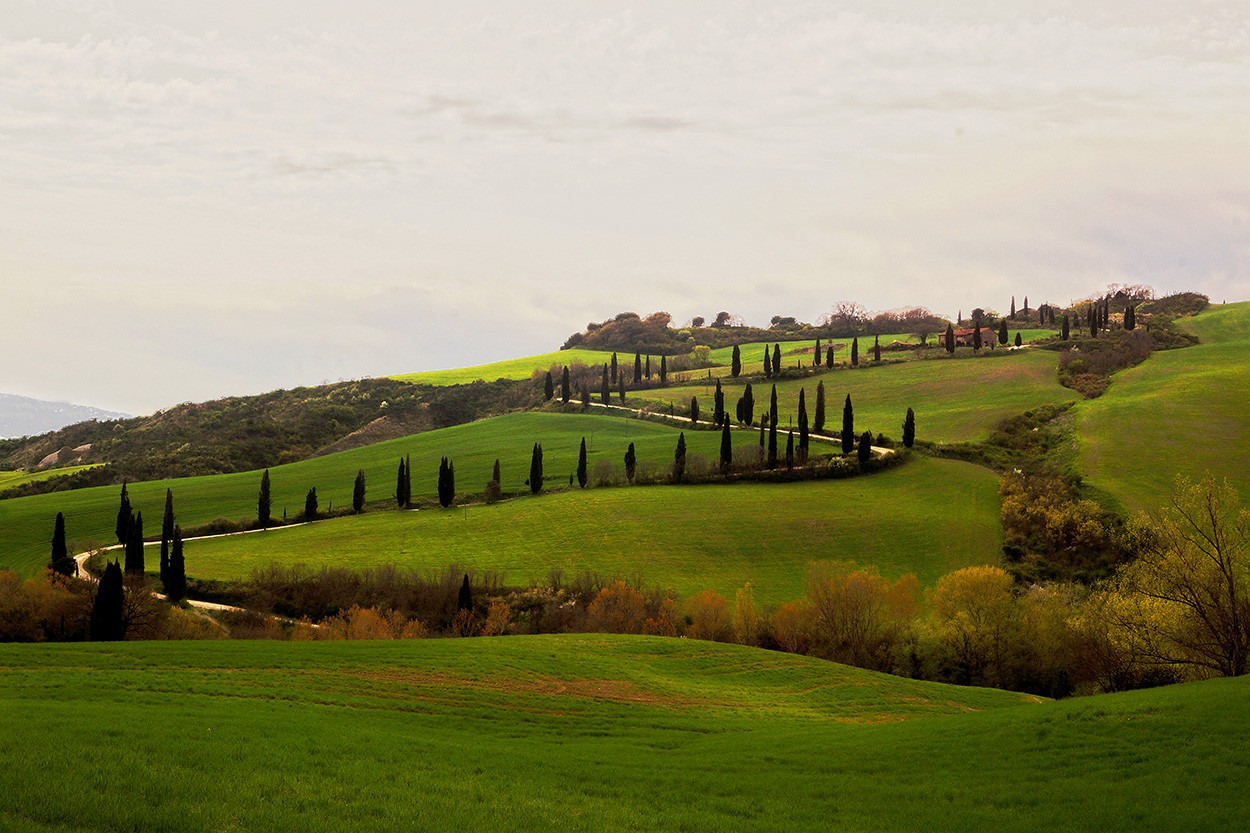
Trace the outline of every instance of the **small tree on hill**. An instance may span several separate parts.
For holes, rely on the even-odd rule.
[[[645,356],[644,369],[645,377],[648,381],[652,378],[651,363],[651,358],[649,354]]]
[[[690,402],[690,417],[692,425],[697,424],[699,420],[699,405],[696,397],[692,396]]]
[[[614,351],[611,356],[610,367],[611,383],[616,384],[618,377],[618,357],[616,352]]]
[[[948,353],[953,353],[955,349],[955,339],[953,327],[948,321],[948,324],[944,338],[944,346]]]
[[[854,368],[858,366],[859,360],[858,337],[854,337],[852,342],[851,353],[851,364]]]
[[[879,340],[879,334],[874,337],[874,362],[880,363],[881,359],[881,350]]]
[[[719,427],[727,422],[724,405],[724,395],[721,384],[720,379],[717,377],[714,395],[714,412],[713,421],[715,425]]]
[[[640,384],[642,380],[642,362],[640,353],[636,352],[634,358],[633,383],[636,385]]]
[[[437,490],[440,506],[447,508],[451,506],[454,500],[455,489],[454,478],[454,467],[447,457],[441,457],[438,477]]]
[[[744,392],[742,397],[743,415],[743,422],[749,426],[754,424],[754,402],[752,386],[748,381],[745,386]]]
[[[76,576],[78,572],[77,562],[69,555],[66,537],[65,519],[63,513],[58,512],[54,522],[54,532],[51,544],[51,556],[49,564],[49,568],[55,572],[67,576]]]
[[[806,462],[809,450],[809,433],[808,420],[805,399],[805,389],[801,387],[799,399],[797,420],[799,434],[798,459],[802,464]]]
[[[582,409],[585,410],[589,408],[590,402],[590,392],[588,387],[582,386],[579,390]]]
[[[395,496],[398,508],[404,508],[407,502],[405,493],[406,477],[406,464],[405,459],[402,455],[399,460],[396,479],[396,487]]]
[[[303,517],[305,521],[314,521],[318,519],[319,511],[319,505],[315,486],[308,491],[306,497]]]
[[[772,362],[770,349],[766,345],[763,352],[763,372],[766,377],[771,377],[772,373]]]
[[[734,345],[732,350],[731,367],[731,375],[735,378],[740,375],[742,367],[740,349],[738,345]]]
[[[861,464],[867,463],[871,458],[871,449],[872,437],[870,432],[865,431],[859,438],[858,448],[857,452],[858,460]]]
[[[782,369],[781,358],[781,353],[779,344],[774,344],[773,350],[772,361],[773,371],[774,375],[780,374]]]
[[[728,474],[732,467],[732,450],[731,429],[728,421],[724,422],[722,429],[720,448],[720,469],[722,474]]]
[[[501,470],[500,459],[496,458],[493,465],[492,474],[492,480],[497,483],[501,483]]]
[[[1124,314],[1124,330],[1131,331],[1135,329],[1135,308],[1131,305],[1126,308]]]
[[[116,522],[115,531],[118,544],[125,544],[128,539],[129,530],[129,526],[133,512],[128,495],[127,484],[123,481],[118,512],[116,518]]]
[[[116,560],[107,564],[97,588],[90,617],[90,637],[92,641],[120,641],[125,638],[126,626],[124,617],[125,599],[124,581],[121,567]]]
[[[1070,321],[1069,316],[1065,314],[1062,320],[1062,329],[1061,336],[1064,341],[1069,340],[1070,336]]]
[[[544,390],[545,400],[550,402],[554,397],[554,381],[551,373],[548,369],[546,373],[544,385]]]
[[[465,573],[457,598],[457,607],[458,611],[473,611],[473,598],[469,580],[469,576]]]
[[[125,551],[125,573],[141,576],[145,573],[144,552],[143,527],[142,512],[138,511],[130,524]]]
[[[823,381],[819,381],[816,390],[816,399],[814,416],[812,428],[815,432],[820,433],[824,431],[826,420],[826,396]]]
[[[618,377],[618,397],[620,404],[624,404],[626,399],[625,392],[626,394],[625,381],[625,374],[622,372]]]
[[[531,460],[529,482],[532,494],[538,495],[542,489],[543,481],[543,456],[542,449],[540,444],[534,443]]]
[[[834,350],[833,345],[829,345],[826,350],[825,359],[825,364],[828,369],[832,369],[835,363]]]
[[[1014,345],[1017,347],[1021,347],[1023,343],[1021,332],[1016,332],[1014,339]]]
[[[997,335],[999,346],[1006,346],[1008,342],[1009,336],[1007,321],[1005,318],[1000,321],[999,329]]]
[[[270,478],[268,469],[264,469],[258,494],[257,513],[257,523],[263,530],[270,524],[271,516]]]
[[[680,433],[675,452],[673,468],[673,478],[674,482],[681,482],[684,478],[686,462],[686,444],[684,438],[684,432]]]
[[[1017,315],[1017,310],[1014,295],[1011,297],[1010,310],[1010,318],[1015,319]]]
[[[353,513],[358,514],[363,513],[366,497],[366,482],[364,470],[360,468],[356,476],[353,487]]]
[[[660,369],[659,373],[660,377],[660,382],[662,387],[667,385],[667,365],[666,356],[662,355],[660,362]]]
[[[175,525],[172,535],[172,548],[167,578],[164,583],[165,591],[168,601],[175,604],[186,596],[186,580],[184,548],[180,526]]]
[[[854,449],[854,424],[853,407],[850,395],[848,394],[845,400],[844,406],[841,438],[843,453],[850,454]]]
[[[561,400],[563,404],[567,404],[571,397],[571,389],[569,369],[567,366],[563,366],[561,376]]]
[[[587,450],[585,438],[583,437],[580,443],[576,474],[577,482],[580,488],[585,488],[588,479],[587,456]]]
[[[624,463],[628,482],[633,483],[636,472],[636,464],[637,460],[636,456],[635,445],[631,442],[626,451],[624,457]]]
[[[978,322],[974,321],[973,328],[973,348],[974,352],[979,351],[982,346],[982,332]]]
[[[912,448],[914,443],[915,435],[915,421],[913,409],[908,407],[903,425],[902,441],[905,447]]]

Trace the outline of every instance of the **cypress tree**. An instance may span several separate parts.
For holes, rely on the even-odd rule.
[[[759,437],[759,458],[761,462],[764,460],[764,456],[768,421],[767,415],[762,415],[759,425],[760,426]]]
[[[1013,294],[1011,299],[1010,310],[1010,318],[1015,319],[1017,315],[1016,302]]]
[[[538,495],[542,489],[543,481],[543,457],[541,445],[536,443],[533,447],[531,460],[529,482],[532,494]]]
[[[732,450],[731,429],[728,421],[725,421],[722,430],[720,449],[720,468],[722,474],[726,474],[732,469]]]
[[[395,495],[398,507],[403,509],[406,504],[405,497],[405,478],[406,466],[404,457],[401,456],[399,462],[396,481],[396,490]]]
[[[267,528],[271,519],[270,481],[269,470],[265,469],[262,475],[258,496],[257,524],[263,529]]]
[[[776,385],[774,384],[771,392],[769,414],[768,451],[767,464],[770,469],[775,468],[778,460],[777,426],[778,418],[778,407]]]
[[[860,437],[857,451],[858,461],[862,464],[867,463],[871,458],[871,446],[872,438],[870,432],[865,431]]]
[[[739,425],[744,423],[744,397],[739,397],[736,401],[736,421]]]
[[[1020,333],[1021,332],[1017,332],[1014,339],[1014,346],[1018,347],[1022,346],[1022,337]]]
[[[98,585],[93,603],[90,621],[90,637],[92,641],[121,641],[125,638],[126,626],[124,616],[125,594],[122,569],[116,560],[108,563]]]
[[[412,467],[410,454],[405,456],[404,479],[403,494],[405,507],[411,506],[412,502]]]
[[[775,343],[773,350],[772,363],[774,376],[780,374],[782,369],[780,346]]]
[[[580,387],[580,397],[582,408],[583,410],[588,409],[590,402],[590,394],[589,389],[585,386]]]
[[[319,504],[316,492],[316,487],[311,487],[306,496],[303,518],[306,521],[314,521],[318,519]]]
[[[748,425],[754,424],[754,403],[752,385],[748,382],[745,386],[742,400],[743,408],[743,422]]]
[[[1001,346],[1007,345],[1009,337],[1007,322],[1005,318],[1000,320],[1000,326],[997,335],[998,344]]]
[[[766,377],[771,377],[772,373],[772,362],[770,349],[766,346],[763,353],[763,372]]]
[[[1062,320],[1062,331],[1061,336],[1064,341],[1069,340],[1070,336],[1070,321],[1069,317],[1066,313]]]
[[[913,409],[909,407],[906,413],[903,428],[902,440],[905,448],[912,448],[914,443],[915,435],[915,421]]]
[[[692,395],[690,403],[690,417],[692,425],[697,424],[699,420],[699,407],[697,397],[693,396]]]
[[[667,386],[667,367],[666,356],[662,355],[660,362],[660,369],[659,373],[661,386]]]
[[[469,576],[465,574],[458,594],[457,603],[457,609],[460,611],[472,611],[473,607],[473,602],[472,593],[469,581]]]
[[[963,323],[962,320],[962,310],[960,310],[957,315],[957,325],[961,326],[961,328]]]
[[[454,466],[447,457],[442,457],[440,462],[437,489],[440,506],[447,508],[452,505],[455,493],[454,474]]]
[[[169,564],[169,546],[172,538],[174,525],[174,517],[172,489],[167,488],[162,527],[160,553],[160,577],[162,582],[166,581]]]
[[[621,404],[625,404],[625,374],[621,373],[618,377],[618,399]]]
[[[640,354],[636,351],[634,359],[633,383],[636,385],[640,384],[642,380],[642,367]]]
[[[1030,311],[1029,306],[1029,301],[1026,295],[1023,302],[1022,312],[1026,320],[1027,320]]]
[[[66,537],[65,519],[63,513],[57,512],[54,524],[54,533],[51,544],[51,555],[49,567],[53,571],[66,576],[76,576],[78,572],[77,562],[69,555]]]
[[[806,462],[809,450],[809,435],[808,420],[805,399],[805,389],[801,388],[798,406],[798,416],[797,416],[799,435],[799,459],[801,463]]]
[[[830,344],[827,348],[825,356],[825,364],[828,369],[833,369],[835,361],[834,356],[834,347]]]
[[[618,378],[618,357],[615,351],[612,353],[610,365],[611,381],[614,385]]]
[[[124,544],[128,541],[129,525],[133,512],[128,495],[127,482],[123,482],[118,512],[116,518],[115,533],[119,544]]]
[[[1134,307],[1131,305],[1126,308],[1124,314],[1124,330],[1131,331],[1135,329],[1135,312]]]
[[[851,349],[851,364],[853,367],[857,367],[859,362],[858,339],[854,336]]]
[[[812,427],[814,431],[819,433],[824,431],[826,419],[826,396],[823,381],[819,381],[816,390],[816,398],[814,418]]]
[[[561,383],[561,400],[563,404],[568,404],[571,394],[569,368],[565,365],[562,370]]]
[[[492,480],[496,483],[501,483],[501,470],[500,459],[497,457],[493,465],[492,476]]]
[[[849,393],[845,401],[843,414],[842,435],[841,439],[844,454],[850,454],[854,449],[854,426],[853,407]]]
[[[955,339],[953,327],[948,321],[948,326],[945,334],[944,343],[947,352],[953,354],[955,347]]]
[[[822,355],[822,349],[821,340],[818,336],[815,341],[815,345],[813,354],[814,358],[813,365],[817,366],[821,363]]]
[[[134,517],[129,530],[127,542],[125,549],[125,573],[143,575],[145,571],[142,512],[138,511]]]
[[[609,371],[606,364],[603,368],[601,382],[601,402],[606,405],[610,403],[610,393]]]
[[[714,396],[714,424],[718,426],[726,424],[724,404],[724,395],[719,377],[717,378]]]
[[[545,400],[549,401],[554,398],[554,380],[549,369],[546,374],[544,385],[544,390]]]
[[[169,602],[176,603],[186,596],[186,579],[184,549],[180,526],[175,525],[172,534],[172,549],[168,573],[168,578],[165,582],[165,592]]]
[[[649,381],[652,377],[651,366],[651,358],[649,354],[645,357],[644,370],[645,374],[645,378]]]
[[[686,459],[686,444],[684,438],[684,431],[678,435],[679,437],[675,451],[673,471],[673,477],[675,482],[681,482],[684,478]]]
[[[358,514],[363,512],[366,496],[366,482],[364,470],[359,469],[354,482],[353,491],[353,513]]]
[[[973,323],[973,346],[974,352],[979,351],[982,346],[982,337],[981,328],[979,322],[975,321]]]
[[[628,482],[633,483],[636,471],[636,453],[634,444],[632,441],[628,447],[624,456],[624,461]]]
[[[738,345],[734,345],[732,350],[731,367],[731,375],[735,378],[739,376],[742,368],[741,359],[740,348]]]
[[[787,441],[785,453],[785,466],[787,470],[792,469],[795,461],[795,449],[794,436],[792,431],[787,431]]]
[[[881,359],[881,350],[879,342],[879,335],[874,335],[874,362],[880,363]]]
[[[588,479],[587,462],[587,450],[584,436],[581,440],[577,465],[576,475],[579,488],[585,488]]]

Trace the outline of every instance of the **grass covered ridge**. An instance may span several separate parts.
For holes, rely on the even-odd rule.
[[[1220,680],[1128,694],[1042,704],[1022,695],[909,681],[791,655],[697,641],[588,635],[378,643],[150,643],[0,646],[0,786],[0,826],[21,833],[71,829],[338,831],[389,829],[458,830],[934,830],[1146,830],[1237,829],[1246,813],[1244,749],[1250,734],[1242,713],[1250,679]],[[48,790],[45,772],[67,773],[74,789]]]
[[[495,381],[499,379],[522,380],[531,378],[535,372],[545,372],[554,367],[570,366],[577,362],[589,365],[601,365],[611,361],[612,352],[579,348],[570,349],[463,368],[416,372],[394,375],[389,377],[401,381],[431,385],[446,385],[467,384],[477,381]],[[626,360],[625,354],[618,354],[618,363],[623,367]],[[553,374],[555,382],[559,385],[559,375]],[[632,353],[628,358],[632,373]]]

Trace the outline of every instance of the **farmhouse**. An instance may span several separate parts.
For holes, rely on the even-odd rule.
[[[955,346],[969,347],[973,345],[976,328],[965,328],[954,330]],[[997,345],[997,333],[992,328],[986,327],[981,327],[981,347],[992,349]]]

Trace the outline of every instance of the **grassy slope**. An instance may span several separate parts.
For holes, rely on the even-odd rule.
[[[620,464],[629,441],[636,442],[639,459],[671,461],[678,429],[646,422],[598,415],[519,413],[398,439],[271,469],[273,514],[280,519],[286,507],[292,517],[302,511],[307,489],[317,487],[321,509],[349,507],[356,470],[365,468],[370,500],[393,496],[399,455],[411,454],[414,495],[434,496],[439,458],[448,454],[455,464],[458,484],[462,490],[481,492],[496,457],[501,459],[504,492],[525,491],[533,442],[543,443],[546,476],[562,478],[575,469],[579,439],[587,437],[591,470],[601,456]],[[82,547],[112,543],[119,495],[118,487],[100,487],[0,501],[0,569],[14,569],[28,576],[42,569],[48,557],[53,521],[58,510],[66,514],[68,537]],[[185,528],[218,518],[255,519],[259,472],[244,473],[130,484],[131,505],[145,513],[145,532],[158,535],[166,488],[173,488],[177,518]],[[689,454],[716,454],[720,444],[715,432],[694,432],[688,434]]]
[[[475,568],[504,570],[508,581],[521,583],[546,577],[551,569],[634,577],[687,594],[710,588],[729,597],[746,581],[753,582],[760,600],[778,602],[799,597],[807,561],[844,560],[875,566],[891,577],[914,571],[925,586],[954,568],[997,561],[1000,545],[996,476],[988,470],[960,462],[920,458],[905,466],[869,477],[779,485],[753,484],[591,489],[456,511],[385,512],[332,520],[286,530],[187,543],[188,573],[203,578],[239,577],[268,562],[366,566],[392,562],[434,570],[452,562]]]
[[[1078,405],[1078,427],[1082,469],[1091,483],[1113,494],[1133,511],[1159,507],[1173,491],[1173,478],[1179,473],[1197,479],[1209,471],[1235,482],[1245,500],[1250,501],[1250,315],[1250,302],[1217,306],[1181,323],[1203,341],[1199,346],[1153,354],[1145,363],[1116,375],[1109,390],[1101,397]]]
[[[18,471],[0,471],[0,492],[29,483],[39,482],[53,477],[74,474],[78,472],[95,468],[103,464],[92,464],[90,465],[68,466],[32,472]]]
[[[450,385],[471,383],[478,380],[493,381],[500,379],[522,380],[531,378],[535,371],[546,371],[555,366],[570,365],[577,361],[587,365],[598,365],[610,362],[611,352],[576,348],[502,361],[472,367],[410,373],[391,376],[401,381],[431,385]],[[618,362],[624,362],[624,354],[618,356]]]
[[[692,641],[632,637],[568,636],[388,643],[139,643],[103,645],[0,646],[0,827],[20,833],[105,829],[321,831],[394,830],[710,831],[1233,830],[1244,825],[1250,723],[1242,719],[1250,678],[1051,703],[1034,703],[1020,695],[907,681],[796,656]],[[46,773],[58,773],[60,789],[50,789]]]
[[[785,426],[796,412],[799,389],[806,388],[809,419],[814,416],[816,382],[824,380],[827,398],[827,427],[840,431],[844,397],[849,393],[855,409],[857,431],[867,429],[898,438],[907,407],[915,410],[918,438],[942,442],[983,439],[1000,420],[1040,405],[1077,399],[1077,394],[1057,384],[1055,353],[1027,350],[1005,356],[961,359],[934,359],[829,371],[807,379],[782,381],[778,386],[780,421]],[[699,397],[701,408],[710,414],[714,387],[702,384],[635,392],[636,397],[664,403],[688,403],[691,394]],[[771,381],[752,381],[757,414],[767,410]],[[727,408],[732,412],[744,382],[723,383]]]

